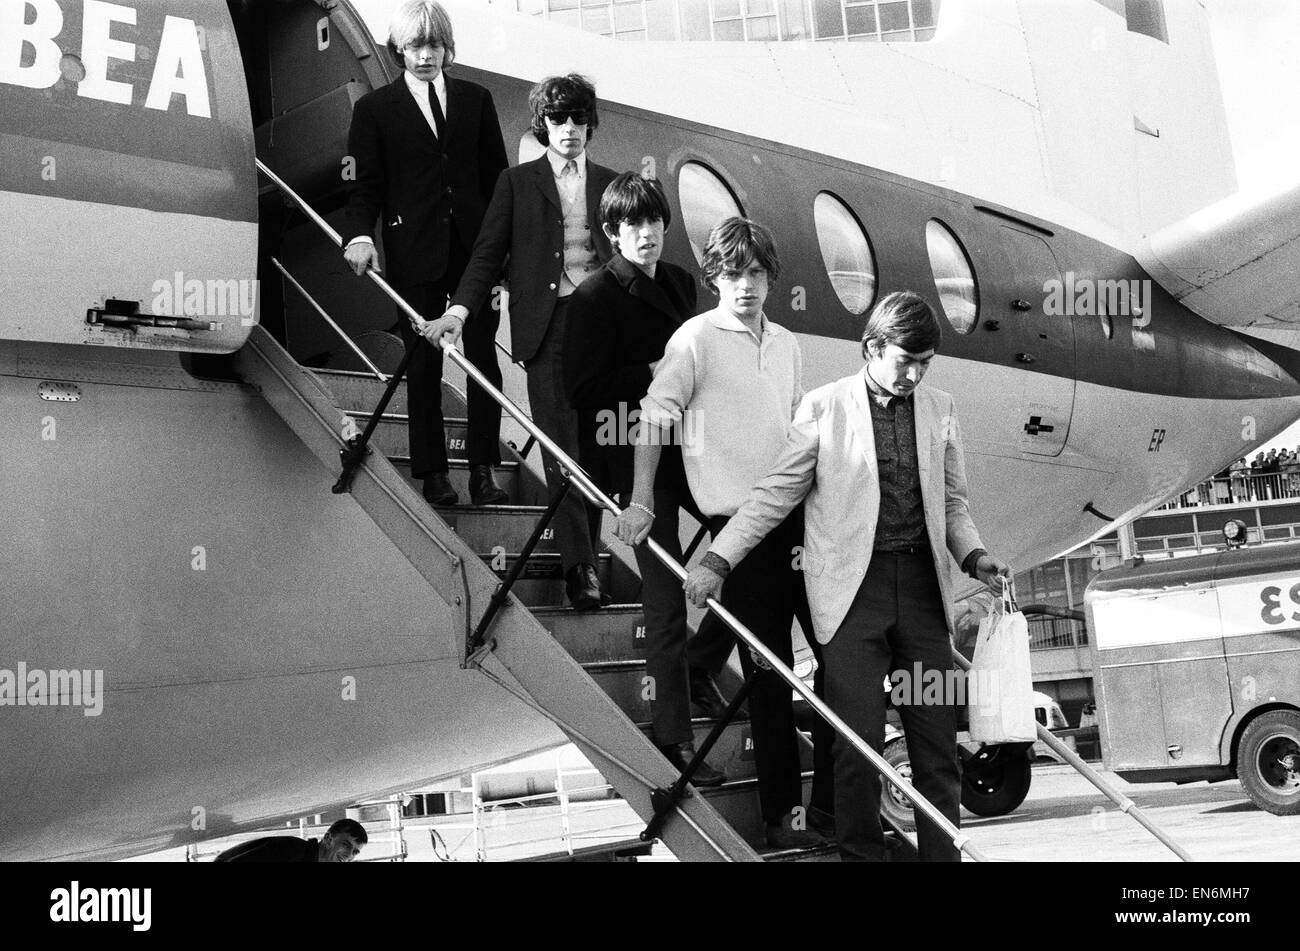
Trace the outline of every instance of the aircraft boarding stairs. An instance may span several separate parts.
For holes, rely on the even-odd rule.
[[[598,611],[579,613],[567,607],[561,568],[552,530],[547,530],[511,590],[541,624],[648,738],[650,734],[650,705],[644,694],[644,622],[640,602],[640,582],[630,550],[613,537],[611,515],[604,518],[598,569],[602,588],[614,601]],[[444,382],[444,415],[451,479],[463,504],[436,509],[437,514],[498,577],[505,577],[547,507],[545,482],[511,443],[501,443],[502,465],[497,468],[498,482],[510,495],[511,505],[469,506],[468,463],[464,458],[467,430],[463,393]],[[757,851],[768,860],[825,859],[834,849],[776,853],[764,846],[748,720],[734,720],[728,724],[706,759],[729,778],[721,788],[695,790]],[[363,429],[384,387],[369,373],[316,370],[315,374],[337,400],[338,409]],[[410,476],[405,388],[401,385],[371,438],[376,452],[383,454],[418,493],[421,484]],[[713,718],[695,718],[693,724],[697,749],[716,722]],[[802,741],[805,790],[811,785],[811,744]],[[739,675],[732,672],[730,680],[724,673],[724,692],[733,695],[740,685]],[[524,444],[535,463],[541,448]]]
[[[333,486],[336,493],[345,489],[453,611],[451,629],[439,632],[441,641],[464,658],[462,666],[485,675],[484,697],[505,691],[559,727],[679,859],[759,861],[763,834],[752,755],[747,752],[748,720],[727,723],[707,759],[730,777],[723,786],[702,791],[690,786],[676,804],[662,808],[664,794],[680,776],[648,739],[649,706],[644,694],[643,626],[638,578],[629,549],[619,543],[598,554],[600,583],[615,602],[593,613],[576,613],[565,607],[563,578],[553,538],[542,538],[506,597],[501,598],[499,578],[514,566],[546,510],[544,480],[524,461],[533,441],[530,437],[521,454],[505,443],[498,478],[513,504],[504,506],[429,508],[409,470],[404,382],[397,385],[373,431],[365,457]],[[374,374],[308,369],[300,364],[260,325],[235,358],[235,372],[255,388],[324,466],[337,474],[357,429],[367,427],[386,389],[379,370],[285,268],[274,258],[270,259]],[[451,479],[464,503],[469,501],[464,397],[444,383],[444,412]],[[257,168],[337,246],[342,243],[338,233],[260,159]],[[834,857],[833,847],[765,857],[789,860]],[[894,829],[894,856],[915,858],[913,841]],[[694,724],[697,749],[715,723],[698,719]],[[377,272],[369,278],[403,308],[404,304]],[[811,747],[804,743],[805,789],[811,780]],[[443,363],[470,372],[461,354],[452,354]],[[724,690],[734,695],[740,685],[723,683]],[[613,540],[608,518],[602,540]],[[808,700],[814,699],[804,684],[797,684]],[[504,372],[520,372],[507,362]]]

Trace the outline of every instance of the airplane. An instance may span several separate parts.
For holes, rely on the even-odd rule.
[[[498,579],[384,462],[366,463],[349,495],[330,494],[340,445],[338,401],[311,373],[343,349],[271,267],[273,255],[360,338],[391,327],[393,306],[344,270],[337,250],[256,171],[257,157],[331,220],[345,195],[347,125],[356,98],[399,74],[384,44],[393,1],[0,0],[0,219],[18,225],[0,280],[0,406],[5,432],[0,568],[9,585],[0,658],[1,858],[106,860],[156,851],[412,788],[573,740],[636,808],[675,774],[518,601],[498,619],[493,650],[467,664],[465,644]],[[725,214],[741,213],[772,225],[785,265],[767,315],[799,334],[807,390],[860,368],[859,338],[871,301],[897,288],[924,293],[949,323],[929,380],[957,397],[974,515],[991,549],[1024,568],[1099,538],[1270,439],[1300,415],[1300,346],[1293,272],[1300,187],[1248,202],[1238,195],[1204,11],[1197,4],[943,0],[934,38],[916,43],[620,43],[484,5],[451,0],[460,74],[492,91],[508,146],[524,161],[539,149],[527,131],[526,89],[544,75],[579,70],[597,82],[601,123],[590,150],[603,165],[652,173],[666,184],[674,215],[666,258],[693,267],[704,232]],[[670,847],[709,858],[744,854],[744,845],[712,812],[688,800],[663,835]],[[506,394],[526,406],[519,368],[508,368]],[[99,714],[85,702],[94,670],[104,678]]]

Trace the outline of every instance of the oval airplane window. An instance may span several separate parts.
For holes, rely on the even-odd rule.
[[[945,316],[958,333],[969,334],[975,327],[978,308],[978,293],[970,261],[954,233],[938,219],[931,219],[926,226],[926,238],[928,253],[936,287]]]
[[[730,189],[718,175],[702,163],[690,161],[683,164],[678,173],[678,189],[683,221],[693,253],[698,264],[702,264],[702,257],[709,233],[716,225],[728,217],[743,216],[743,210]]]
[[[876,281],[875,263],[865,230],[844,202],[828,192],[820,192],[814,200],[814,219],[821,253],[831,284],[845,308],[854,315],[861,315],[871,306],[875,295]]]

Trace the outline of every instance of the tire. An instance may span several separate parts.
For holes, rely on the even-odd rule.
[[[1300,815],[1300,713],[1287,710],[1275,710],[1263,714],[1249,724],[1242,735],[1237,752],[1237,773],[1246,794],[1260,808],[1275,815]]]
[[[1030,761],[1021,744],[1005,747],[996,747],[992,757],[977,767],[968,762],[963,771],[961,805],[973,814],[984,817],[1005,816],[1021,805],[1028,793],[1032,778]]]
[[[911,804],[894,784],[882,778],[882,783],[880,803],[882,817],[886,822],[904,831],[914,831],[916,827],[914,812]],[[887,762],[907,781],[911,782],[912,774],[905,739],[900,738],[891,742],[884,747],[883,754]]]

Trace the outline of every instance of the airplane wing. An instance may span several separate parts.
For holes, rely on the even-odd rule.
[[[1235,328],[1300,330],[1300,184],[1254,196],[1238,192],[1148,236],[1136,256],[1155,280],[1185,306],[1213,323]]]

